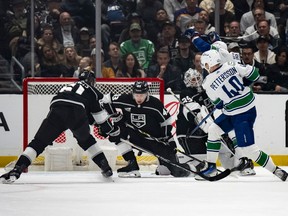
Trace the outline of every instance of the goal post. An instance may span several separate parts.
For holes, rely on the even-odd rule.
[[[51,100],[63,86],[78,80],[77,78],[26,78],[23,82],[23,150],[27,147],[28,143],[32,140],[40,125],[48,113]],[[139,80],[147,81],[149,86],[149,94],[159,98],[164,104],[164,80],[157,78],[96,78],[96,82],[95,86],[101,93],[106,94],[110,93],[117,94],[132,93],[132,84]],[[52,144],[60,144],[65,147],[66,143],[69,146],[76,146],[70,142],[76,143],[76,140],[68,129],[62,133]],[[104,142],[109,142],[108,140],[100,136],[96,127],[91,126],[91,132],[96,139],[100,144]]]

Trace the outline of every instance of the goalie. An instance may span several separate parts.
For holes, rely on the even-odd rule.
[[[208,129],[214,120],[212,117],[209,117],[195,132],[191,133],[203,119],[205,117],[213,110],[214,106],[201,86],[203,81],[202,74],[195,70],[190,68],[184,75],[184,82],[187,87],[180,92],[180,100],[181,100],[179,112],[176,123],[176,132],[179,143],[183,148],[186,153],[193,155],[203,161],[206,157],[206,143],[208,135],[207,136]],[[223,167],[231,169],[240,165],[242,166],[240,173],[242,175],[255,175],[254,167],[252,161],[242,156],[240,152],[237,149],[237,143],[235,137],[235,135],[232,131],[229,135],[230,139],[226,136],[224,136],[222,146],[219,159]],[[190,159],[182,156],[183,160],[180,162],[185,162]],[[199,162],[193,161],[194,165],[197,166]]]

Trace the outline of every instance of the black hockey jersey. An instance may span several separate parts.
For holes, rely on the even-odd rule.
[[[172,119],[171,117],[160,100],[152,96],[148,96],[144,102],[140,105],[137,104],[133,98],[133,94],[125,94],[121,95],[115,95],[112,97],[113,103],[116,109],[119,108],[123,111],[123,119],[129,124],[134,126],[156,138],[171,138],[172,123]]]
[[[205,105],[210,112],[213,108],[213,105],[205,92],[206,91],[198,91],[197,88],[186,87],[186,88],[181,91],[180,95],[180,99],[183,104],[194,102],[198,103],[200,106]],[[183,106],[184,105],[180,104],[179,112],[177,116],[177,135],[183,134],[187,134],[187,131],[189,131],[193,130],[196,126],[195,122],[194,121],[194,117],[192,114],[188,114],[189,122],[188,122],[183,113]],[[196,115],[200,110],[193,110],[194,114]]]
[[[79,82],[72,83],[65,86],[61,89],[60,90],[56,96],[54,96],[52,100],[50,105],[51,107],[59,105],[74,106],[81,106],[85,109],[87,114],[89,118],[89,122],[90,124],[94,123],[94,120],[91,114],[96,113],[104,109],[100,106],[99,100],[103,98],[103,94],[100,92],[94,87],[88,84],[84,81],[77,81]]]

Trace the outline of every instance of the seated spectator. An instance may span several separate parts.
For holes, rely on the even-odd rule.
[[[219,19],[220,22],[219,27],[220,27],[219,34],[221,36],[226,36],[226,32],[228,31],[227,27],[231,21],[235,19],[235,17],[233,13],[225,9],[226,0],[220,0]],[[214,11],[209,14],[209,18],[212,25],[215,26],[215,13]]]
[[[55,28],[54,31],[54,36],[59,42],[61,44],[65,47],[74,46],[78,43],[79,43],[79,30],[73,23],[73,21],[69,13],[66,12],[62,12],[59,17],[59,23],[60,25]]]
[[[147,29],[149,29],[149,25],[153,22],[156,12],[161,8],[163,8],[163,5],[161,1],[157,0],[140,0],[137,5],[136,12],[140,15],[147,26]]]
[[[211,25],[213,24],[210,23],[209,17],[209,13],[205,10],[202,10],[199,14],[199,19],[204,20],[206,23],[206,27],[204,35],[205,34],[210,34],[208,33],[213,32],[215,31],[215,27]]]
[[[145,29],[145,24],[143,20],[139,14],[134,12],[130,14],[129,14],[127,18],[127,27],[123,29],[120,35],[118,42],[120,44],[125,41],[130,39],[130,35],[129,33],[130,27],[132,23],[138,23],[140,25],[142,32],[142,37],[145,38],[146,38],[147,33]]]
[[[197,20],[199,18],[199,14],[202,9],[198,7],[198,0],[191,1],[189,0],[185,0],[187,6],[184,8],[178,9],[180,10],[175,11],[174,16],[174,21],[176,24],[178,19],[179,21],[179,17],[183,15],[188,15],[192,17],[192,19]]]
[[[43,49],[41,48],[45,45],[48,45],[54,49],[58,54],[63,53],[63,47],[55,37],[54,39],[53,27],[50,25],[44,25],[42,31],[42,36],[37,41],[37,45],[39,49]]]
[[[63,62],[68,72],[68,74],[64,76],[72,77],[74,73],[77,69],[79,65],[79,63],[82,57],[80,56],[79,56],[74,47],[68,47],[64,48],[64,55]]]
[[[174,23],[170,21],[167,21],[163,23],[160,37],[159,38],[157,45],[157,50],[161,48],[162,47],[167,47],[170,54],[170,58],[171,62],[172,64],[172,62],[178,54],[178,38],[175,24]]]
[[[43,77],[64,77],[68,76],[68,72],[67,68],[63,64],[61,59],[57,53],[53,48],[48,45],[45,45],[41,47],[40,58],[40,76]]]
[[[151,41],[155,44],[157,44],[158,40],[159,36],[160,38],[161,31],[163,24],[167,21],[169,21],[168,15],[165,9],[161,8],[156,12],[154,21],[149,27],[149,31],[147,31],[147,39]]]
[[[7,17],[5,21],[4,26],[8,43],[9,44],[9,48],[12,56],[16,56],[16,53],[17,55],[17,59],[20,55],[22,58],[25,54],[20,54],[22,55],[17,54],[18,51],[19,45],[19,40],[24,41],[24,40],[28,41],[27,34],[28,28],[27,30],[28,21],[30,18],[28,13],[27,13],[25,0],[13,0],[12,3],[12,11],[7,11]]]
[[[196,31],[201,35],[205,34],[205,32],[207,28],[207,23],[203,20],[199,18],[194,24],[195,31]]]
[[[207,12],[211,13],[215,11],[215,0],[202,0],[199,5],[199,7],[203,9],[204,10],[209,11]],[[225,10],[226,10],[234,14],[235,13],[234,8],[234,4],[230,1],[232,0],[226,0],[225,6]]]
[[[72,19],[73,19],[78,29],[80,29],[85,26],[89,28],[94,28],[95,26],[95,7],[92,2],[91,0],[83,0],[79,1],[71,0],[66,0],[61,2],[63,3],[61,4],[59,9],[61,13],[66,12],[70,14]]]
[[[91,52],[95,47],[96,49],[96,36],[95,35],[91,35],[89,39],[89,46]],[[102,49],[102,45],[101,43],[101,47]]]
[[[229,25],[229,29],[227,33],[226,32],[226,36],[230,37],[234,37],[236,38],[240,36],[242,36],[240,28],[240,22],[236,20],[234,20],[230,22]]]
[[[42,20],[44,20],[43,24],[46,25],[48,24],[49,25],[53,26],[53,28],[56,28],[59,23],[60,10],[60,6],[62,2],[62,0],[47,0],[47,9],[48,9],[47,13],[41,15],[46,17],[42,17]]]
[[[126,13],[124,3],[125,5],[125,1],[113,0],[102,0],[101,3],[101,22],[107,24],[110,28],[110,41],[118,41],[120,33],[125,26],[126,24]]]
[[[84,57],[80,59],[79,66],[75,71],[73,75],[73,77],[74,77],[78,78],[80,73],[84,71],[85,68],[90,67],[91,67],[92,61],[90,57]]]
[[[266,90],[270,90],[278,92],[288,92],[288,52],[287,47],[281,47],[277,53],[276,56],[276,63],[267,66],[267,89],[263,89]]]
[[[288,41],[286,38],[288,35],[286,35],[288,31],[288,29],[285,30],[285,28],[287,28],[288,10],[288,0],[279,0],[274,3],[275,13],[274,13],[275,15],[278,27],[278,30],[281,40],[288,45]],[[276,13],[277,15],[279,17],[276,17]]]
[[[277,30],[271,26],[270,25],[268,20],[264,19],[259,19],[255,27],[255,25],[254,25],[246,29],[244,36],[248,36],[243,39],[248,42],[252,42],[252,43],[256,44],[256,42],[259,37],[259,36],[263,36],[269,38],[269,49],[274,50],[278,47],[281,43],[280,37]]]
[[[267,20],[269,20],[270,26],[275,27],[273,28],[277,29],[277,23],[274,15],[266,11],[265,10],[264,1],[262,0],[254,0],[253,4],[252,5],[252,11],[247,12],[241,17],[240,24],[240,28],[242,33],[244,33],[246,29],[250,26],[254,25],[257,21],[257,16],[260,16],[260,18],[264,18]],[[259,9],[261,9],[261,12],[259,12]],[[257,8],[257,12],[255,11]]]
[[[141,67],[136,57],[133,53],[126,53],[128,54],[123,55],[121,66],[122,66],[120,71],[119,69],[115,77],[129,77],[129,78],[133,77],[137,77],[142,78],[146,77],[146,73],[144,71]]]
[[[89,57],[91,52],[90,47],[90,36],[89,29],[85,27],[82,27],[80,30],[80,36],[79,41],[76,45],[76,48],[77,52],[79,55],[85,57],[83,56]]]
[[[8,17],[7,21],[4,25],[7,33],[8,39],[10,41],[16,37],[27,36],[27,27],[28,19],[30,19],[29,15],[27,13],[25,0],[12,0],[12,9],[11,13],[8,13]]]
[[[258,49],[258,51],[254,53],[254,59],[265,66],[265,68],[269,65],[273,64],[276,62],[275,59],[276,56],[274,52],[270,50],[269,49],[269,38],[264,36],[259,36],[259,37],[257,40],[256,45]]]
[[[178,1],[172,0],[164,0],[163,2],[163,6],[165,10],[166,10],[169,17],[170,21],[174,21],[175,20],[174,18],[174,14],[176,11],[186,7],[187,6],[186,1],[187,0],[176,0]]]
[[[201,60],[202,52],[198,52],[196,53],[195,54],[193,60],[193,65],[192,69],[195,69],[203,75],[203,80],[208,74],[208,72],[207,71],[202,69],[201,64]]]
[[[240,21],[241,18],[243,14],[245,14],[247,12],[251,11],[253,9],[252,6],[254,0],[240,0],[242,1],[236,0],[231,0],[234,6],[235,15],[235,19],[239,21]]]
[[[242,48],[241,56],[242,60],[242,63],[245,65],[250,65],[255,67],[259,69],[259,72],[260,76],[256,83],[253,83],[253,87],[252,85],[254,91],[258,91],[265,87],[265,86],[267,83],[267,76],[266,72],[265,65],[258,62],[254,57],[254,52],[253,45],[248,45],[243,47]]]
[[[108,60],[104,62],[104,66],[108,68],[112,68],[113,71],[116,76],[117,72],[121,69],[121,63],[120,48],[119,44],[115,42],[111,42],[109,46],[109,50],[108,52],[109,58]]]
[[[190,48],[191,46],[191,44],[190,39],[183,35],[178,40],[178,47],[179,51],[178,54],[173,61],[173,65],[180,69],[181,72],[183,77],[184,77],[184,73],[190,68],[194,67],[193,58],[194,60],[194,55]]]
[[[123,42],[120,45],[120,51],[122,56],[123,56],[128,53],[133,53],[136,57],[139,62],[141,68],[146,69],[149,65],[152,59],[152,57],[154,53],[154,45],[150,40],[144,39],[142,37],[142,31],[141,26],[137,23],[132,23],[130,27],[129,33],[131,39]]]
[[[115,78],[115,74],[112,68],[108,67],[107,68],[104,64],[104,57],[105,55],[103,49],[101,49],[101,73],[103,78]],[[96,69],[96,48],[94,48],[91,52],[91,61],[92,59],[91,68],[93,71],[96,71],[97,67]]]
[[[166,48],[162,48],[157,51],[157,63],[153,65],[150,65],[148,69],[146,70],[147,76],[148,77],[154,77],[161,78],[165,81],[164,82],[165,89],[170,88],[174,91],[180,91],[182,86],[184,85],[183,80],[183,76],[180,69],[177,67],[169,63],[170,61],[170,57],[169,52]]]
[[[240,51],[240,47],[238,43],[236,42],[233,42],[229,43],[228,47],[227,47],[229,52],[238,53],[240,54],[241,52]]]

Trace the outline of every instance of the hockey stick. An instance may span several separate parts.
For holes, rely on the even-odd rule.
[[[126,126],[143,135],[150,138],[151,139],[159,143],[168,146],[166,145],[168,144],[163,141],[158,139],[159,138],[154,137],[149,134],[145,132],[140,129],[136,128],[135,127],[131,125],[126,123]],[[173,149],[177,152],[178,152],[188,157],[193,160],[198,161],[200,163],[201,163],[205,162],[184,152],[177,148]],[[218,169],[216,170],[219,172],[224,172]],[[225,169],[224,173],[226,171]]]
[[[206,114],[208,115],[204,117],[192,131],[190,134],[190,135],[194,134],[207,119],[213,114],[216,109],[216,107],[208,114]],[[193,110],[190,110],[188,106],[181,101],[179,97],[175,95],[175,93],[170,89],[172,88],[168,88],[166,91],[170,93],[177,99],[179,103],[185,107],[194,117],[196,117],[195,114],[191,111]]]
[[[179,103],[185,107],[194,117],[196,117],[192,110],[190,110],[190,109],[186,104],[182,102],[178,96],[170,89],[172,88],[168,88],[166,91],[173,95]],[[190,134],[191,135],[195,133],[206,120],[207,119],[213,114],[216,109],[215,107],[208,115],[204,117],[192,131]],[[228,147],[224,139],[221,137],[220,139],[224,146],[231,154],[235,156],[235,155]],[[186,156],[190,157],[187,155],[186,155]]]
[[[238,42],[242,40],[243,39],[245,39],[257,33],[258,32],[257,30],[248,35],[246,35],[235,37],[224,36],[220,36],[221,39],[235,41],[233,42]]]
[[[141,147],[135,145],[127,140],[125,140],[121,138],[120,140],[125,143],[138,150],[140,150],[148,153],[149,154],[156,156],[159,159],[165,162],[181,169],[195,174],[198,175],[204,179],[208,181],[217,181],[222,179],[228,176],[231,172],[229,169],[225,170],[225,171],[220,173],[220,174],[213,176],[210,177],[205,175],[200,172],[197,172],[183,166],[181,165],[183,164],[173,162],[170,160],[157,154],[150,151]]]

